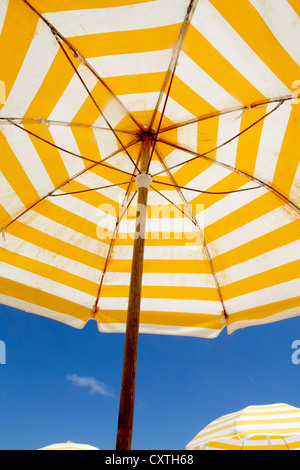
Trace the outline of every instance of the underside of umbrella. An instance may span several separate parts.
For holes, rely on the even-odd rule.
[[[243,327],[285,319],[300,314],[299,277],[299,177],[300,109],[298,96],[300,87],[300,33],[299,6],[297,0],[242,0],[236,7],[236,1],[210,0],[3,0],[0,5],[0,107],[0,182],[1,192],[0,219],[1,303],[29,312],[46,316],[81,329],[89,319],[95,319],[101,332],[133,332],[127,311],[135,311],[134,356],[138,332],[215,338],[226,326],[229,333]]]

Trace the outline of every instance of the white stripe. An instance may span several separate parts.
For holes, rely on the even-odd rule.
[[[190,159],[194,157],[190,154],[186,152],[180,150],[174,149],[164,160],[168,168],[184,162]],[[177,171],[182,167],[184,166],[183,164],[181,167],[175,168],[169,171],[173,174]],[[171,146],[166,146],[166,145],[162,143],[158,144],[163,147],[161,148],[171,149]],[[180,127],[178,130],[178,139],[181,139],[182,134],[181,131],[179,132]],[[161,134],[162,139],[164,139],[168,141],[168,137],[163,134],[165,133]],[[193,148],[192,149],[193,151],[197,151],[197,149]],[[193,131],[191,131],[191,135],[193,135]],[[186,141],[185,140],[182,144],[186,143]],[[187,133],[183,135],[190,135]],[[192,143],[194,140],[193,138]]]
[[[296,212],[293,218],[289,212],[287,212],[285,206],[276,209],[228,233],[212,242],[208,243],[208,247],[213,256],[217,256],[257,239],[269,233],[274,232],[297,219]]]
[[[1,265],[2,266],[1,271],[5,273],[5,278],[42,291],[53,295],[85,307],[92,309],[95,302],[95,297],[60,283],[43,277],[13,266],[7,264],[2,262]]]
[[[266,272],[270,270],[298,260],[299,259],[300,245],[300,241],[297,241],[268,252],[239,264],[223,270],[223,271],[217,274],[220,285],[225,285],[242,280],[255,275]]]
[[[263,0],[250,0],[251,3],[256,9],[262,17],[276,38],[279,42],[298,65],[300,65],[300,22],[299,17],[287,0],[272,0],[272,4],[268,4]]]
[[[261,93],[266,97],[289,95],[290,91],[265,64],[242,39],[238,34],[213,6],[208,0],[201,0],[195,12],[191,22],[201,33],[223,56],[238,71]]]
[[[199,232],[196,226],[187,218],[183,218],[179,219],[147,219],[146,228],[145,240],[159,240],[160,238],[163,240],[167,240],[174,236],[174,240],[180,240],[182,245],[186,245],[186,249],[192,245],[198,247],[202,247],[202,244],[199,239]],[[118,233],[120,240],[134,240],[135,228],[136,225],[134,220],[122,219]]]
[[[89,62],[102,78],[128,75],[132,75],[165,72],[168,68],[172,54],[172,49],[168,49],[166,50],[145,52],[139,53],[125,54],[106,56],[97,57],[89,59]]]
[[[215,338],[219,335],[221,330],[217,329],[201,328],[196,328],[181,326],[163,325],[147,324],[141,323],[139,329],[139,333],[144,334],[168,335],[197,337],[206,338]],[[126,323],[98,323],[98,328],[100,332],[112,333],[124,333],[126,330]]]
[[[268,183],[272,183],[281,148],[292,109],[292,102],[286,101],[282,106],[264,120],[263,128],[256,160],[254,175],[255,177]],[[267,113],[274,108],[274,104],[269,104],[267,108]]]
[[[9,215],[14,218],[25,210],[25,207],[22,202],[17,195],[4,176],[0,170],[0,188],[1,192],[0,197],[0,203]]]
[[[192,252],[188,250],[185,246],[145,246],[145,252],[144,259],[147,260],[204,260],[206,259],[205,251],[201,246],[196,252]],[[113,259],[124,260],[131,260],[132,258],[133,246],[116,245],[114,248]],[[159,272],[159,265],[156,266]]]
[[[300,185],[300,163],[299,163],[291,189],[289,196],[289,198],[292,202],[298,206],[300,205],[300,193],[299,189]]]
[[[88,98],[88,94],[76,73],[75,72],[67,87],[64,91],[48,118],[50,120],[54,120],[72,122],[78,112]],[[81,64],[77,70],[90,90],[91,92],[98,81],[98,80],[88,69],[85,65]]]
[[[71,152],[75,153],[79,156],[81,154],[76,142],[74,135],[70,127],[54,126],[50,126],[49,130],[55,144]],[[84,169],[85,167],[83,160],[79,157],[72,156],[61,150],[58,150],[63,162],[70,177],[70,178]]]
[[[153,158],[152,158],[149,169],[149,174],[155,174],[163,170],[163,168],[160,162],[161,161],[158,161]]]
[[[298,296],[300,291],[300,278],[293,280],[263,289],[255,291],[255,296],[253,292],[239,296],[224,302],[228,314],[231,314],[258,307],[290,299]]]
[[[115,218],[114,216],[108,214],[104,214],[100,209],[82,201],[77,198],[71,196],[61,197],[50,198],[52,204],[54,204],[72,213],[97,225],[104,223],[108,225],[101,225],[102,227],[106,227],[113,230],[117,219],[117,213]],[[111,208],[114,209],[113,205]]]
[[[103,106],[102,113],[98,119],[93,123],[94,126],[103,127],[107,129],[115,128],[123,118],[127,116],[126,103],[120,104],[122,102],[122,98],[120,98],[120,102],[116,99],[112,95]],[[106,133],[105,137],[106,139],[110,136]],[[115,150],[115,148],[111,148],[110,153]],[[113,134],[112,130],[110,134]],[[97,130],[94,131],[97,132]]]
[[[155,109],[157,102],[159,94],[154,92],[153,93],[133,94],[123,95],[119,95],[119,99],[123,102],[127,109],[130,109],[131,112],[138,111],[151,111]],[[180,122],[195,118],[196,117],[192,113],[182,106],[169,96],[166,109],[164,115],[169,119],[174,122]],[[164,94],[159,107],[159,112],[162,112],[166,97],[166,95]]]
[[[235,321],[234,323],[228,325],[227,328],[228,334],[232,334],[234,331],[250,326],[261,325],[269,323],[277,322],[282,320],[295,317],[300,315],[300,307],[284,310],[276,314],[271,315],[265,318],[260,319]]]
[[[158,286],[171,287],[175,286],[182,287],[192,287],[215,288],[215,284],[212,275],[207,274],[187,273],[143,273],[143,286]],[[107,272],[105,275],[103,285],[122,286],[126,286],[130,284],[130,273],[118,272]]]
[[[203,99],[216,109],[220,110],[226,108],[238,107],[241,103],[225,90],[191,59],[190,59],[188,55],[183,52],[181,52],[178,65],[176,69],[176,76],[180,79]]]
[[[30,259],[37,261],[82,278],[91,281],[98,284],[101,276],[101,270],[93,268],[82,263],[71,259],[59,254],[49,251],[45,248],[41,248],[33,244],[18,238],[10,234],[9,233],[5,243],[5,250],[10,251],[8,252],[19,254]]]
[[[171,218],[168,217],[164,218],[163,217],[157,218],[147,218],[146,223],[146,229],[147,237],[151,239],[152,235],[150,234],[153,232],[158,233],[156,232],[165,233],[163,240],[168,238],[167,234],[179,233],[176,239],[184,239],[184,234],[192,234],[197,232],[195,225],[190,219],[181,214],[181,217]],[[133,233],[134,235],[136,224],[136,220],[123,217],[119,225],[118,234],[127,234],[131,237]],[[174,206],[174,211],[178,212],[178,211]],[[192,238],[194,238],[193,235],[188,235]],[[171,206],[171,207],[173,211],[173,206]]]
[[[20,222],[39,231],[64,242],[86,251],[97,255],[103,257],[107,256],[108,246],[101,242],[69,228],[65,225],[63,225],[52,220],[33,211],[29,211],[18,220]],[[7,232],[6,237],[11,236]],[[66,225],[68,222],[66,219]]]
[[[83,174],[77,177],[75,181],[89,188],[93,188],[105,186],[113,184],[112,182],[98,175],[91,171],[88,171]],[[122,205],[126,192],[125,187],[126,189],[126,185],[120,187],[118,186],[95,191],[96,192],[105,195],[105,197],[110,199]],[[130,181],[130,176],[124,175],[124,181]],[[68,190],[65,191],[68,192]]]
[[[241,111],[231,113],[219,115],[217,146],[220,146],[226,142],[230,139],[239,134],[241,130]],[[216,160],[231,166],[231,167],[235,167],[236,157],[238,145],[239,140],[237,138],[220,148],[216,152]],[[253,122],[255,119],[255,111],[251,111],[253,116]]]
[[[4,116],[23,117],[31,103],[35,97],[37,92],[41,86],[45,77],[47,74],[58,51],[59,46],[50,31],[48,26],[46,26],[42,20],[39,20],[32,42],[21,67],[19,73],[5,104],[0,112],[0,116]]]
[[[154,2],[118,7],[67,11],[63,11],[44,14],[45,18],[59,30],[66,37],[83,36],[88,34],[109,33],[116,31],[126,31],[152,28],[174,24],[183,22],[188,5],[188,0],[157,0]]]
[[[148,206],[154,206],[153,211],[156,211],[160,209],[166,213],[164,207],[169,205],[170,209],[170,215],[174,210],[174,214],[178,212],[176,208],[161,195],[163,195],[173,202],[173,204],[179,205],[183,205],[183,201],[177,191],[171,190],[164,190],[162,189],[169,187],[164,185],[157,185],[154,183],[151,185],[156,188],[159,192],[153,191],[149,190],[148,202]],[[136,205],[137,204],[131,204]]]
[[[8,0],[2,0],[0,4],[0,35],[1,33],[5,19],[8,6]]]
[[[153,299],[141,298],[141,311],[174,312],[179,312],[201,314],[216,316],[220,316],[222,313],[222,306],[219,302],[213,301],[209,301],[177,299]],[[101,297],[99,303],[99,310],[103,309],[104,310],[127,310],[128,304],[128,298]]]
[[[50,318],[54,320],[62,322],[71,326],[75,328],[81,329],[85,326],[85,322],[69,315],[56,312],[41,306],[37,305],[12,297],[5,295],[0,293],[0,302],[5,305],[22,310],[23,311],[31,313]]]
[[[219,220],[257,199],[268,192],[265,188],[256,189],[237,193],[230,194],[220,201],[207,208],[202,215],[206,227],[208,227],[215,222]],[[241,188],[255,187],[252,181]],[[196,218],[198,219],[198,215]]]
[[[231,171],[224,167],[215,165],[211,165],[192,180],[185,185],[191,188],[205,191],[208,190],[213,186],[221,181],[232,173]],[[188,201],[194,199],[197,193],[190,191],[186,190],[182,190],[182,192],[185,196]]]
[[[198,137],[198,124],[197,122],[186,126],[179,127],[177,130],[177,139],[178,145],[198,153],[198,138],[201,142],[201,133]],[[176,164],[189,158],[192,156],[184,152],[178,150],[174,150],[167,158],[167,166],[171,166]],[[168,133],[162,133],[161,136],[164,139],[168,140]],[[173,154],[177,157],[175,159]]]
[[[11,148],[11,149],[18,159],[20,164],[24,170],[40,197],[43,197],[55,188],[53,184],[30,138],[27,133],[15,128],[14,126],[1,126],[1,130]]]
[[[272,431],[277,433],[277,435],[281,428],[282,429],[286,429],[284,428],[288,427],[291,429],[297,430],[299,433],[299,423],[291,423],[293,422],[282,423],[278,422],[280,423],[274,423],[276,424],[269,423],[265,425],[254,424],[252,425],[247,423],[246,425],[240,425],[239,423],[238,428],[239,432],[243,432],[247,431],[247,433],[251,434],[250,431],[254,431],[258,433],[262,430],[267,429],[268,433],[272,434]],[[275,431],[278,430],[277,432]]]

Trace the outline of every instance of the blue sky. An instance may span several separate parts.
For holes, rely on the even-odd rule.
[[[286,403],[300,408],[300,364],[293,363],[292,358],[300,359],[300,352],[292,348],[293,343],[300,340],[300,317],[267,325],[250,327],[228,335],[225,329],[217,339],[188,338],[168,336],[140,335],[139,345],[133,444],[132,449],[171,450],[184,449],[187,443],[204,427],[218,417],[238,410],[246,406],[276,403]],[[0,450],[35,449],[54,443],[71,441],[93,445],[104,450],[115,448],[124,342],[124,335],[99,333],[95,321],[89,321],[83,330],[78,330],[47,318],[0,306],[0,340],[6,345],[6,364],[0,364]]]

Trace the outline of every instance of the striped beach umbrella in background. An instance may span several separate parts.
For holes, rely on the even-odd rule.
[[[272,404],[274,405],[256,406],[249,406],[242,410],[237,412],[228,414],[214,421],[203,429],[186,447],[187,450],[300,450],[300,410],[292,406],[285,404]]]
[[[238,328],[280,320],[300,315],[300,219],[300,152],[300,9],[298,0],[238,0],[178,0],[0,0],[0,78],[1,82],[0,121],[0,303],[48,317],[81,329],[89,319],[97,320],[100,332],[126,332],[121,399],[118,449],[130,446],[132,426],[137,343],[139,333],[178,335],[215,338],[225,327],[230,334]]]
[[[65,443],[59,443],[50,445],[37,450],[47,450],[45,451],[52,450],[101,450],[91,445],[74,443],[70,441],[69,441]]]

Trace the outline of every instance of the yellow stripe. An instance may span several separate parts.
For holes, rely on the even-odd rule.
[[[252,259],[293,242],[298,240],[300,235],[300,221],[297,220],[285,226],[272,231],[247,243],[241,245],[227,252],[213,258],[213,261],[216,272],[218,272],[233,266]]]
[[[197,245],[197,249],[202,250],[202,243],[199,238],[199,234],[195,232],[192,233],[188,232],[146,232],[145,241],[145,246],[157,247],[168,246],[185,246],[187,250],[187,257],[188,255],[188,251],[190,246],[189,243],[194,243]],[[116,237],[116,244],[126,246],[132,246],[134,238],[134,233],[129,234],[125,233],[118,233]]]
[[[5,82],[6,88],[6,96],[8,96],[13,86],[29,48],[38,22],[38,17],[21,1],[9,1],[5,19],[0,38],[0,49],[1,53],[0,70],[0,79]],[[0,109],[2,106],[0,103]]]
[[[202,328],[215,329],[219,330],[223,328],[223,325],[220,325],[220,316],[185,313],[177,312],[149,312],[141,311],[140,324],[161,325],[179,326],[186,327]],[[101,309],[96,316],[97,320],[102,323],[126,323],[127,312],[125,311]]]
[[[16,220],[8,229],[8,233],[20,239],[33,244],[38,247],[45,249],[55,254],[60,255],[98,270],[102,272],[105,262],[105,257],[101,257],[100,255],[94,254],[71,243],[72,240],[68,243],[58,239],[38,230],[24,224]]]
[[[54,187],[57,188],[69,180],[69,175],[64,164],[61,156],[58,150],[54,147],[49,145],[44,142],[33,136],[29,135],[29,137],[37,152],[42,162],[45,167]],[[30,124],[24,122],[24,128],[29,131],[54,144],[55,146],[55,143],[49,130],[47,129],[45,124],[38,124],[34,125]]]
[[[95,122],[101,115],[90,96],[87,96],[86,100],[74,117],[72,122],[76,122],[93,125]],[[94,99],[101,110],[108,104],[111,99],[111,94],[99,81],[92,90],[90,90]]]
[[[57,206],[46,200],[44,200],[34,207],[34,211],[45,217],[50,218],[49,223],[51,223],[51,220],[55,221],[82,234],[97,240],[99,240],[97,233],[97,225],[95,219],[95,224],[77,215]]]
[[[253,201],[238,209],[214,223],[205,229],[205,235],[207,242],[212,241],[264,215],[281,206],[282,206],[282,201],[269,191],[267,193],[257,198]]]
[[[95,57],[146,52],[164,50],[173,48],[177,40],[180,25],[175,24],[171,25],[140,30],[124,31],[118,31],[109,33],[93,34],[70,38],[72,45],[82,53],[84,57],[88,58]]]
[[[190,25],[183,45],[183,50],[195,62],[223,88],[231,95],[235,97],[240,102],[245,105],[256,101],[264,99],[264,96],[257,90],[209,43],[193,25]],[[200,50],[202,54],[198,54]]]
[[[213,164],[209,161],[199,158],[191,161],[187,164],[184,164],[180,167],[176,168],[173,174],[174,178],[178,184],[185,180],[187,184],[194,178],[199,175],[207,169]],[[194,156],[190,154],[186,154],[185,159],[188,160]],[[170,184],[170,179],[166,181]],[[164,145],[163,143],[159,145]]]
[[[31,182],[18,160],[16,156],[8,144],[3,134],[0,131],[0,147],[1,161],[0,166],[1,170],[5,177],[16,193],[20,200],[21,200],[25,207],[29,207],[35,202],[37,202],[40,198],[38,194],[31,183]]]
[[[46,13],[63,11],[100,8],[116,7],[121,6],[132,5],[142,3],[150,2],[155,0],[49,0],[31,0],[31,5],[35,7],[41,14]]]
[[[145,259],[144,262],[144,272],[147,273],[196,273],[211,274],[209,263],[207,261],[181,260],[183,261],[169,260],[166,262],[155,260],[149,260]],[[111,259],[108,268],[108,272],[131,272],[131,260],[121,260]]]
[[[75,140],[79,150],[80,155],[81,155],[97,162],[100,162],[101,158],[99,148],[96,139],[95,134],[93,129],[84,127],[71,127]],[[85,160],[81,160],[87,169],[91,166],[91,163]],[[116,171],[113,173],[117,173]]]
[[[300,18],[300,5],[298,0],[288,0],[289,3],[298,15]]]
[[[206,120],[203,120],[198,123],[198,131],[197,152],[201,154],[205,153],[211,150],[217,146],[218,133],[219,121],[218,117],[217,117]],[[216,157],[216,152],[209,153],[209,157],[213,159]]]
[[[75,73],[73,69],[69,64],[62,50],[61,51],[60,47],[42,83],[29,107],[26,112],[24,117],[29,118],[39,117],[48,118],[52,112],[68,85]],[[81,63],[79,60],[75,60],[71,53],[68,55],[77,69]]]
[[[260,123],[256,124],[250,129],[239,137],[238,142],[236,161],[236,168],[250,175],[254,175],[255,167],[264,121],[263,119]],[[266,112],[266,106],[262,106],[262,109],[256,108],[252,110],[247,112],[242,116],[241,125],[241,129],[246,129],[261,118],[265,116]]]
[[[173,287],[169,286],[142,286],[142,298],[161,299],[172,299],[170,300],[179,299],[197,300],[210,301],[218,301],[219,299],[218,292],[214,288],[192,287],[181,287],[177,286]],[[118,297],[129,298],[129,286],[113,285],[106,285],[101,287],[101,297]]]
[[[300,296],[294,298],[272,303],[235,313],[229,315],[227,321],[228,325],[234,324],[236,322],[246,320],[256,320],[267,319],[271,316],[279,313],[283,311],[293,309],[300,306]]]
[[[259,291],[266,288],[284,283],[299,278],[300,266],[300,261],[295,261],[255,275],[226,285],[221,288],[224,300],[228,300],[245,294],[252,293],[254,295],[255,291]]]
[[[62,269],[56,268],[48,264],[11,252],[2,248],[0,248],[1,261],[41,277],[45,280],[51,280],[85,293],[95,297],[96,299],[98,288],[98,284],[70,273]],[[25,279],[26,281],[26,274],[24,274]]]
[[[250,181],[243,176],[233,172],[230,173],[218,182],[207,189],[207,191],[217,192],[230,191],[234,191],[239,189],[246,185]],[[203,209],[207,209],[211,206],[227,197],[229,194],[207,194],[203,193],[191,200],[189,203],[195,210],[203,205]],[[188,182],[185,186],[189,187]],[[255,186],[255,184],[252,185]],[[201,189],[201,187],[198,188]]]
[[[88,191],[83,193],[73,194],[65,197],[72,197],[83,201],[96,209],[100,209],[105,208],[105,211],[115,217],[117,217],[119,212],[119,202],[115,201],[101,193],[97,191]],[[66,194],[78,191],[85,191],[91,189],[91,188],[75,180],[73,180],[69,185],[63,188],[63,190]],[[95,222],[97,222],[96,211],[95,212]],[[98,185],[101,187],[101,184]]]
[[[250,47],[283,83],[291,90],[292,82],[295,78],[300,76],[300,68],[293,60],[286,51],[275,38],[255,8],[252,6],[248,0],[239,0],[239,5],[237,9],[235,0],[229,0],[225,2],[222,0],[211,0],[211,2],[221,14]]]
[[[2,277],[0,278],[1,288],[1,293],[20,300],[31,303],[31,304],[43,307],[59,313],[67,314],[86,322],[91,316],[91,310],[75,303],[55,296],[42,291],[39,289],[33,288],[17,282],[8,280]]]
[[[281,149],[279,155],[272,184],[274,188],[278,189],[282,194],[289,198],[290,192],[300,160],[299,150],[300,144],[300,106],[296,102],[293,107]]]
[[[0,207],[0,222],[1,220],[0,226],[0,230],[1,230],[9,224],[12,220],[12,218],[1,204]],[[0,236],[2,237],[1,233]]]
[[[201,110],[201,114],[207,114],[215,111],[215,108],[207,102],[180,79],[175,75],[172,85],[170,96],[172,98],[179,104],[194,116],[199,116],[199,110]]]

